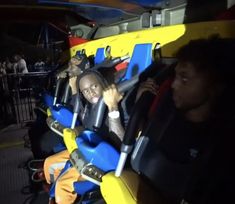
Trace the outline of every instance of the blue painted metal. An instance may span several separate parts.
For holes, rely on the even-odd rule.
[[[87,161],[93,164],[97,167],[106,172],[107,171],[115,170],[119,159],[119,153],[116,149],[106,142],[101,140],[101,138],[95,133],[91,131],[84,131],[80,136],[76,138],[76,141],[79,149],[84,156]]]
[[[105,54],[105,48],[98,48],[96,52],[95,59],[94,60],[95,64],[98,64],[104,61],[106,57]]]
[[[43,98],[44,104],[48,107],[52,107],[53,105],[53,97],[47,93],[44,93]]]
[[[81,181],[77,182],[74,182],[73,187],[74,185],[74,190],[77,194],[82,195],[83,195],[88,192],[90,192],[94,190],[99,188],[99,186],[89,181]]]
[[[163,5],[161,4],[166,4],[167,1],[165,0],[125,0],[125,2],[133,3],[139,5],[143,6],[147,6],[151,7],[154,6],[152,7]]]
[[[73,113],[71,111],[64,107],[60,107],[62,108],[54,109],[56,108],[51,109],[52,117],[59,123],[67,128],[70,128],[72,123],[73,117]],[[79,125],[79,121],[77,121],[76,126]]]
[[[129,80],[133,77],[140,74],[141,73],[152,63],[152,44],[150,43],[147,43],[143,44],[137,44],[135,45],[133,53],[125,75],[123,79],[121,80]]]

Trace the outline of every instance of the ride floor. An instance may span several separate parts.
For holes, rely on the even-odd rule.
[[[32,154],[29,148],[25,147],[25,138],[27,138],[27,131],[28,133],[27,127],[20,127],[14,124],[0,130],[0,204],[26,204],[31,199],[29,198],[33,196],[31,187],[30,185],[29,172],[26,164],[28,160],[32,158]]]

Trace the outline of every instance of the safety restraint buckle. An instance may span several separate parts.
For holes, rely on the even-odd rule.
[[[100,183],[102,180],[102,176],[104,175],[104,171],[103,171],[95,166],[91,164],[86,164],[88,165],[85,165],[81,172],[82,177],[98,185],[100,185]]]

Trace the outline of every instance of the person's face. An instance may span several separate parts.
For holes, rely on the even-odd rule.
[[[212,87],[212,83],[208,76],[209,75],[204,72],[200,71],[197,71],[191,63],[185,62],[181,62],[176,66],[175,71],[175,76],[174,80],[172,84],[173,94],[173,98],[176,108],[186,111],[191,110],[200,106],[207,102],[211,97]]]
[[[89,74],[80,79],[79,83],[79,87],[83,95],[87,101],[93,104],[97,103],[102,94],[103,89],[99,81],[94,74]]]

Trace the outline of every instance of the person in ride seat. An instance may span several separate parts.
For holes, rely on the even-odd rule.
[[[131,200],[135,203],[143,204],[188,203],[198,204],[213,203],[234,203],[234,189],[235,179],[233,165],[235,160],[233,151],[235,143],[234,141],[235,95],[235,59],[234,55],[235,45],[235,40],[231,39],[210,38],[190,41],[188,44],[179,49],[177,53],[178,62],[175,68],[175,75],[171,87],[172,89],[168,91],[152,111],[148,126],[142,132],[148,139],[144,146],[140,147],[141,151],[141,157],[135,156],[138,160],[133,159],[132,163],[138,174],[131,173],[140,181],[134,191],[130,191],[133,186],[126,187],[128,191],[133,193],[122,195],[121,192],[126,192],[125,189],[114,191],[119,188],[120,180],[127,178],[128,173],[124,171],[122,179],[116,178],[116,184],[112,173],[105,175],[102,180],[101,187],[101,191],[107,204],[114,204],[120,198],[127,200]],[[123,181],[127,185],[127,181]]]
[[[61,72],[60,72],[57,74],[57,78],[65,78],[68,74],[70,77],[77,76],[84,71],[89,68],[90,68],[90,63],[86,55],[84,54],[79,55],[81,56],[76,55],[72,57],[71,58],[68,63],[68,67],[64,70]]]
[[[84,129],[88,129],[92,130],[92,124],[90,124],[92,110],[93,112],[97,103],[102,95],[103,94],[105,103],[107,104],[109,110],[108,115],[108,124],[104,123],[98,131],[98,135],[102,136],[106,140],[118,148],[120,144],[124,134],[124,130],[120,119],[120,115],[118,109],[118,104],[123,96],[118,92],[116,87],[113,85],[106,87],[107,85],[103,82],[104,80],[98,72],[89,70],[82,73],[78,78],[77,82],[73,81],[74,84],[78,83],[80,92],[87,102],[82,110],[81,110],[79,119]],[[76,169],[72,167],[56,181],[55,195],[55,199],[56,203],[62,204],[66,204],[73,203],[77,196],[74,192],[73,184],[75,181],[79,181],[81,177]],[[70,158],[69,152],[66,150],[51,156],[46,159],[44,163],[44,172],[46,180],[49,184],[53,183],[63,168],[65,164]],[[108,136],[111,132],[112,136]]]
[[[54,153],[53,148],[60,143],[63,143],[63,139],[55,133],[50,130],[49,129],[44,118],[45,118],[44,113],[41,121],[40,117],[33,123],[28,132],[31,145],[31,149],[33,153],[34,158],[37,159],[43,159],[53,154]],[[68,74],[69,76],[69,83],[71,90],[72,95],[71,95],[69,104],[72,108],[73,107],[77,92],[78,92],[77,87],[77,76],[82,73],[85,69],[89,68],[89,62],[85,54],[81,56],[82,57],[74,56],[70,59],[68,64],[68,68],[61,72],[57,74],[57,78],[65,78]]]

